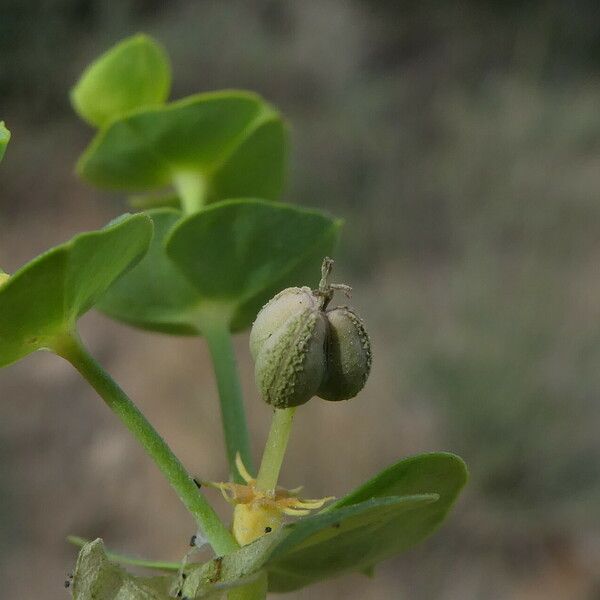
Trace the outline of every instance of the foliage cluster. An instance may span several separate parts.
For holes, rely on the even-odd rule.
[[[0,366],[8,365],[37,350],[49,350],[70,362],[98,393],[150,455],[198,524],[199,534],[213,549],[217,557],[205,563],[161,566],[177,574],[148,578],[134,578],[108,559],[99,540],[83,546],[71,586],[78,600],[128,598],[167,598],[171,594],[193,598],[263,599],[268,591],[289,591],[352,569],[371,573],[375,564],[421,541],[440,525],[466,480],[466,468],[458,457],[444,453],[419,455],[399,462],[316,514],[297,510],[300,520],[277,528],[266,527],[263,535],[242,547],[205,498],[196,482],[129,398],[85,350],[76,330],[77,319],[94,306],[122,322],[158,332],[204,337],[210,349],[220,393],[222,421],[232,483],[215,485],[236,490],[253,485],[253,460],[230,335],[249,327],[261,306],[280,288],[314,282],[322,256],[332,251],[342,224],[325,213],[279,204],[285,174],[287,134],[281,115],[263,99],[249,92],[225,91],[200,94],[169,102],[171,71],[165,51],[149,37],[139,34],[120,43],[98,59],[83,74],[71,94],[73,107],[97,132],[77,165],[79,175],[94,185],[137,195],[130,200],[140,212],[118,217],[101,230],[79,234],[65,244],[52,248],[0,283]],[[265,494],[290,496],[275,486],[290,428],[282,433],[283,410],[276,411],[256,485],[261,484],[264,465],[274,465]],[[0,141],[4,150],[9,136],[2,127]]]

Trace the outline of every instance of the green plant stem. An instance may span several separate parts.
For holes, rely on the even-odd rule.
[[[256,486],[258,490],[266,491],[273,490],[276,486],[288,443],[294,416],[296,408],[289,408],[285,409],[275,409],[262,460],[257,478]]]
[[[239,546],[200,491],[181,463],[158,433],[123,391],[84,348],[77,335],[73,334],[60,339],[53,348],[56,353],[70,362],[97,392],[109,407],[121,420],[134,436],[161,470],[183,503],[193,516],[217,555],[223,555],[236,550]]]
[[[222,322],[215,318],[207,320],[200,325],[201,331],[205,338],[211,355],[220,398],[221,416],[230,473],[234,481],[238,483],[244,483],[235,466],[235,460],[238,452],[247,470],[253,472],[253,465],[247,423],[231,334],[226,323]]]
[[[228,600],[264,600],[267,596],[268,586],[268,582],[266,573],[262,572],[257,580],[242,587],[231,590],[228,594]]]
[[[185,214],[189,215],[200,211],[206,202],[207,188],[206,183],[203,177],[200,173],[192,171],[182,171],[173,175],[173,183],[180,199],[182,208]]]
[[[106,555],[110,561],[128,565],[137,566],[150,569],[168,571],[173,571],[177,572],[182,568],[182,564],[180,563],[165,561],[155,561],[146,559],[142,559],[120,554],[107,550]],[[87,539],[76,536],[68,536],[66,541],[78,547],[82,547],[91,541]]]

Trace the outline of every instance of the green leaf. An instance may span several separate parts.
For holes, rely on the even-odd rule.
[[[326,579],[348,571],[364,570],[375,563],[392,556],[405,549],[394,537],[403,535],[404,528],[418,513],[434,505],[438,498],[437,494],[423,494],[411,496],[376,498],[348,507],[302,519],[293,526],[291,533],[272,549],[270,558],[265,565],[269,574],[269,591],[285,592],[295,590],[320,580]]]
[[[468,474],[466,466],[461,458],[451,453],[441,452],[435,452],[416,455],[402,460],[384,470],[349,494],[329,506],[326,510],[331,511],[376,497],[394,496],[417,494],[426,492],[439,494],[440,500],[433,511],[437,519],[443,519],[445,515],[466,483]]]
[[[153,189],[173,184],[179,175],[195,174],[201,178],[207,201],[216,201],[239,194],[248,197],[258,196],[273,200],[277,199],[282,190],[286,140],[284,127],[276,111],[255,94],[238,91],[226,91],[195,95],[172,103],[164,107],[145,109],[131,113],[115,121],[99,132],[79,161],[77,169],[81,176],[92,183],[102,187],[135,191]]]
[[[80,234],[65,244],[55,247],[28,263],[0,286],[0,367],[10,364],[36,350],[52,347],[62,335],[72,330],[78,317],[87,311],[119,276],[141,259],[148,247],[152,236],[152,224],[148,216],[141,215],[125,215],[100,230]]]
[[[158,43],[146,35],[138,34],[121,42],[102,55],[87,68],[71,92],[72,105],[78,114],[89,123],[98,127],[103,127],[111,121],[133,110],[164,104],[170,92],[171,80],[170,66],[166,53]]]
[[[337,240],[341,223],[319,212],[256,200],[231,200],[216,204],[179,222],[170,233],[166,241],[167,254],[195,288],[199,297],[198,313],[201,319],[222,316],[233,331],[244,329],[251,324],[261,306],[278,291],[290,285],[309,285],[317,282],[322,257],[331,251]]]
[[[266,118],[255,127],[214,173],[212,179],[212,193],[213,199],[252,197],[274,200],[278,200],[284,185],[284,178],[287,154],[286,149],[286,130],[280,116],[274,115]]]
[[[8,144],[11,136],[10,131],[6,127],[4,121],[0,121],[0,161],[2,161]]]
[[[268,573],[269,591],[286,592],[350,571],[359,571],[371,576],[376,563],[393,556],[420,542],[438,527],[451,507],[467,479],[466,467],[460,458],[448,453],[431,453],[408,458],[390,467],[321,513],[301,519],[277,531],[265,535],[254,542],[229,555],[216,558],[201,565],[188,565],[181,593],[190,598],[220,598],[223,592],[246,585],[257,580],[264,571]],[[98,600],[104,600],[105,596],[97,596]]]
[[[162,576],[149,578],[133,576],[117,565],[109,561],[100,538],[83,546],[79,554],[72,582],[72,591],[74,600],[170,600],[176,582],[174,576]]]
[[[143,260],[126,275],[116,282],[99,301],[97,308],[109,316],[140,328],[180,335],[197,335],[197,329],[192,315],[199,301],[198,293],[175,266],[167,256],[163,246],[165,237],[171,229],[181,218],[181,212],[174,209],[156,209],[146,213],[154,222],[154,236],[147,253]]]
[[[239,587],[264,570],[268,572],[269,590],[279,592],[291,591],[349,570],[366,570],[377,561],[389,556],[388,532],[390,528],[396,535],[399,524],[406,523],[419,511],[433,505],[438,499],[437,494],[421,494],[411,496],[376,498],[337,510],[304,518],[276,532],[264,535],[256,541],[225,557],[211,561],[188,572],[183,590],[184,595],[191,597],[202,596],[217,586]]]
[[[387,469],[319,514],[302,520],[294,525],[292,532],[273,548],[271,557],[265,566],[269,572],[269,588],[273,591],[289,591],[349,570],[365,571],[380,561],[402,552],[423,540],[439,527],[467,480],[467,472],[463,460],[446,452],[420,455],[403,460]],[[355,530],[352,523],[362,523],[364,517],[365,523]]]
[[[233,330],[240,330],[250,325],[262,305],[279,290],[290,285],[306,285],[317,284],[322,257],[331,252],[338,236],[340,223],[318,212],[256,200],[235,200],[216,203],[196,214],[180,220],[181,213],[172,209],[162,209],[148,212],[155,224],[155,236],[147,256],[129,273],[115,284],[100,301],[99,308],[111,317],[141,328],[176,334],[199,334],[201,320],[220,318]],[[168,244],[168,256],[164,250],[164,243]]]

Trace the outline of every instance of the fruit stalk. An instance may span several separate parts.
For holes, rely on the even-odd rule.
[[[257,489],[264,491],[274,490],[276,488],[279,475],[284,458],[290,435],[296,407],[284,409],[275,409],[274,412],[271,426],[257,478]]]

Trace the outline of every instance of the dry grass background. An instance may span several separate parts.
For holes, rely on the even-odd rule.
[[[282,483],[305,486],[309,494],[341,494],[397,458],[415,452],[446,448],[463,454],[473,470],[471,485],[444,529],[419,548],[380,567],[373,581],[357,574],[288,595],[289,599],[352,598],[431,600],[597,600],[600,596],[600,426],[599,379],[600,138],[597,15],[584,0],[566,8],[560,3],[420,3],[418,8],[347,0],[192,2],[121,2],[53,0],[36,5],[0,0],[0,111],[15,135],[0,173],[0,265],[9,272],[39,252],[82,229],[98,227],[123,210],[123,199],[97,192],[76,179],[71,168],[90,135],[68,109],[67,90],[85,63],[116,39],[142,29],[159,37],[173,57],[176,97],[199,90],[244,86],[263,93],[287,115],[292,127],[293,156],[287,200],[326,209],[347,219],[343,242],[338,254],[339,278],[355,285],[354,302],[369,325],[375,352],[374,372],[361,398],[341,406],[314,400],[298,414]],[[184,554],[193,524],[159,474],[119,424],[65,362],[40,353],[0,372],[0,573],[5,597],[65,599],[62,583],[76,553],[64,541],[65,535],[102,536],[110,547],[135,554],[175,559]],[[83,335],[93,352],[137,402],[191,470],[205,478],[222,479],[225,474],[214,382],[203,341],[140,333],[90,313],[82,322]],[[257,457],[266,435],[268,411],[256,395],[245,334],[235,339]]]

